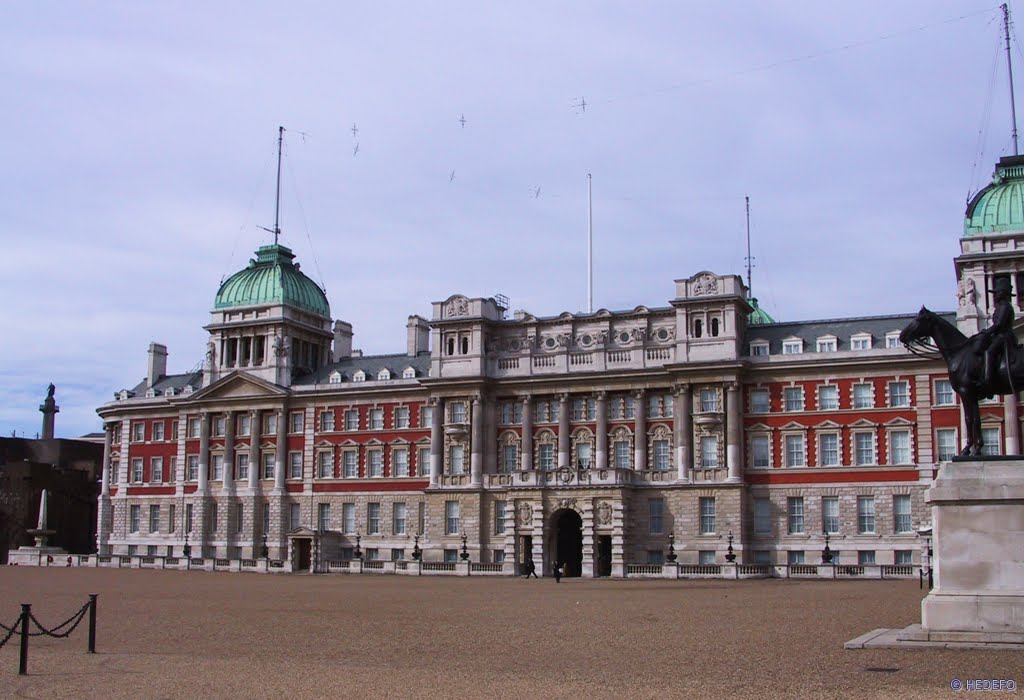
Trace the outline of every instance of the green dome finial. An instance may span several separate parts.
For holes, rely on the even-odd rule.
[[[330,309],[325,293],[316,283],[301,272],[291,250],[279,243],[260,247],[256,252],[256,258],[250,261],[247,267],[228,278],[221,286],[216,296],[214,308],[220,309],[256,305],[281,304],[291,305],[330,319]]]
[[[775,320],[765,311],[759,307],[757,299],[752,297],[749,302],[753,310],[748,316],[747,321],[748,325],[759,325],[775,323]]]
[[[1024,230],[1024,156],[1007,156],[999,160],[991,183],[975,195],[968,205],[965,216],[964,235],[970,236],[1017,230]]]

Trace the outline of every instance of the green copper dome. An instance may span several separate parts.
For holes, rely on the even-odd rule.
[[[970,236],[1017,230],[1024,230],[1024,156],[1012,156],[999,159],[992,183],[979,192],[968,205],[965,217],[964,236]]]
[[[256,252],[257,258],[250,261],[248,267],[234,274],[222,284],[216,296],[214,308],[219,309],[254,305],[283,304],[294,306],[330,318],[330,309],[325,293],[318,285],[299,270],[299,265],[293,262],[295,256],[287,247],[276,244],[260,247]]]
[[[748,316],[747,321],[748,325],[758,325],[775,323],[775,320],[765,311],[758,306],[758,302],[756,298],[751,298],[749,302],[753,310]]]

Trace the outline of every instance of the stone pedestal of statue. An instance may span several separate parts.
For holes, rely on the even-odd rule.
[[[926,497],[932,508],[935,576],[935,587],[922,602],[922,623],[898,633],[900,641],[951,642],[982,644],[1024,644],[1024,458],[977,458],[970,461],[957,461],[943,464]]]
[[[35,546],[22,546],[15,550],[8,550],[8,564],[13,565],[46,566],[56,562],[58,558],[67,557],[67,552],[61,548],[48,545],[48,538],[56,532],[47,528],[47,515],[48,507],[47,490],[43,489],[41,495],[37,527],[26,531],[35,539]]]

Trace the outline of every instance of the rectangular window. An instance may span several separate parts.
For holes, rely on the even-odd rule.
[[[141,505],[131,505],[129,513],[129,531],[133,533],[139,532],[140,528],[140,521]]]
[[[367,534],[380,534],[380,502],[371,502],[367,504]]]
[[[895,533],[913,533],[913,527],[911,519],[911,495],[895,495],[893,498],[893,504],[895,523]]]
[[[909,383],[902,381],[889,382],[889,403],[891,407],[906,407],[910,405],[909,396]]]
[[[334,478],[334,455],[333,450],[329,451],[322,451],[317,454],[317,476],[321,479]]]
[[[382,430],[384,427],[384,410],[379,408],[370,409],[370,430]]]
[[[982,455],[993,456],[1000,454],[1000,430],[996,427],[990,428],[982,428]]]
[[[405,552],[404,548],[391,548],[391,561],[402,561],[405,556]]]
[[[770,535],[772,531],[771,522],[771,502],[769,498],[763,497],[758,497],[754,499],[754,533],[760,535]]]
[[[753,468],[766,468],[770,467],[770,437],[767,435],[753,435],[750,440],[751,450],[751,460]]]
[[[393,477],[405,477],[409,476],[409,451],[405,448],[393,448],[391,453],[392,459],[392,466],[391,471]]]
[[[874,448],[874,434],[865,432],[858,432],[853,435],[854,440],[855,464],[859,466],[864,465],[871,465],[875,464]]]
[[[169,482],[175,482],[178,478],[178,457],[171,457],[169,460],[168,470],[166,476],[166,480]]]
[[[868,334],[863,336],[855,336],[851,338],[851,350],[870,350],[872,346],[872,337]]]
[[[210,456],[212,472],[212,478],[215,480],[223,480],[223,454],[212,454]]]
[[[159,532],[159,525],[160,505],[149,505],[149,533],[155,533]]]
[[[402,535],[406,534],[406,512],[407,508],[405,502],[395,502],[393,506],[392,535]]]
[[[443,558],[444,562],[449,563],[454,563],[458,561],[458,549],[443,549]]]
[[[805,552],[801,550],[792,550],[787,552],[787,563],[790,565],[800,565],[805,564]]]
[[[900,342],[898,333],[893,333],[885,335],[885,347],[889,349],[899,348],[902,347]]]
[[[358,409],[349,409],[344,412],[344,431],[357,431],[359,427],[359,416]]]
[[[212,423],[212,432],[214,436],[224,436],[225,434],[226,417],[222,415],[218,415],[213,418]]]
[[[948,379],[939,379],[935,381],[935,403],[942,406],[955,404],[955,394]]]
[[[938,429],[936,432],[936,437],[938,457],[938,461],[942,462],[951,460],[958,453],[957,438],[957,431],[952,427],[947,429]]]
[[[451,406],[451,413],[452,423],[460,424],[467,422],[466,413],[466,406],[464,402],[454,402]]]
[[[342,506],[343,530],[345,534],[354,534],[356,531],[356,512],[354,503],[344,503]]]
[[[421,535],[425,535],[426,533],[425,529],[426,517],[426,506],[425,502],[421,501],[418,504],[418,514],[417,516],[418,530]]]
[[[835,534],[840,532],[840,506],[838,497],[834,496],[827,496],[822,498],[823,532],[831,534]]]
[[[445,501],[445,534],[450,535],[455,535],[459,533],[460,529],[460,510],[458,501]]]
[[[301,508],[299,503],[291,503],[289,506],[289,529],[294,530],[300,527],[301,521]]]
[[[292,412],[289,416],[289,432],[294,434],[303,432],[304,417],[302,412]]]
[[[803,434],[791,434],[784,437],[785,463],[786,467],[800,467],[805,466],[805,439]]]
[[[574,399],[572,402],[572,421],[581,421],[586,419],[586,403],[585,399]]]
[[[194,509],[193,504],[189,503],[190,504],[186,504],[185,519],[185,531],[190,534],[193,530],[193,521]]]
[[[576,444],[576,463],[578,468],[583,469],[589,469],[592,464],[592,445],[588,442],[580,442]]]
[[[263,418],[263,428],[262,433],[265,435],[271,435],[276,434],[278,417],[276,413],[268,413]]]
[[[701,447],[701,468],[717,468],[719,463],[718,456],[718,435],[706,435],[701,437],[700,443]]]
[[[165,422],[161,420],[162,421],[154,421],[153,426],[153,441],[163,441],[165,438]]]
[[[803,411],[803,387],[784,387],[784,410],[788,412]]]
[[[701,534],[714,534],[716,531],[716,509],[714,497],[699,497],[700,529]]]
[[[417,452],[417,474],[422,477],[425,476],[429,476],[430,470],[430,448],[426,447],[420,447]]]
[[[750,344],[750,355],[756,357],[769,355],[769,344],[765,342],[756,342]]]
[[[366,451],[368,475],[369,478],[378,478],[383,476],[383,451],[379,449],[374,449]]]
[[[275,475],[276,454],[272,452],[264,452],[261,457],[263,462],[262,467],[262,479],[274,479]]]
[[[853,384],[853,407],[856,409],[874,408],[873,386],[867,383]]]
[[[889,442],[890,464],[911,464],[910,434],[909,430],[891,431],[888,436]]]
[[[718,401],[718,394],[716,390],[712,389],[700,389],[700,408],[701,412],[716,412],[719,410]]]
[[[654,440],[653,444],[654,464],[654,469],[661,471],[670,470],[670,448],[668,440]]]
[[[701,565],[713,565],[716,563],[715,556],[716,554],[714,550],[700,550],[698,553],[698,563]]]
[[[819,445],[819,466],[837,466],[840,464],[839,451],[839,435],[836,433],[822,433],[818,435]]]
[[[514,444],[506,444],[501,447],[499,470],[502,473],[510,473],[516,469],[518,456],[518,447]]]
[[[288,456],[289,460],[289,479],[301,479],[303,476],[302,452],[290,452]]]
[[[139,483],[143,481],[143,462],[142,458],[132,458],[132,477],[131,481],[135,483]]]
[[[356,450],[350,449],[342,452],[343,464],[343,476],[346,478],[354,478],[358,477],[358,454]]]
[[[335,421],[335,416],[333,411],[322,411],[319,416],[320,422],[320,432],[329,432],[334,431]]]
[[[541,470],[553,470],[555,466],[554,444],[541,444],[538,448],[538,456],[539,466]]]
[[[365,551],[365,557],[366,561],[379,561],[379,548],[367,548]]]
[[[859,496],[857,500],[858,524],[858,533],[862,534],[875,533],[875,505],[873,496]]]
[[[783,341],[783,355],[794,354],[801,354],[803,349],[803,344],[801,340],[796,340],[792,341]]]
[[[464,473],[464,449],[462,445],[452,445],[449,450],[449,468],[450,474],[457,475]]]
[[[817,352],[821,353],[832,352],[836,352],[837,348],[837,340],[834,338],[821,338],[816,341]]]
[[[322,532],[330,530],[330,503],[318,503],[318,517],[317,521],[318,525],[318,530]]]
[[[419,407],[419,427],[423,428],[427,428],[431,427],[433,416],[433,406],[424,405]]]
[[[494,551],[492,555],[493,563],[498,564],[504,563],[505,559],[505,552],[502,550]]]
[[[804,504],[803,497],[787,497],[787,522],[789,534],[800,534],[804,533]]]
[[[409,407],[401,406],[395,409],[395,428],[403,429],[410,427],[410,418]]]
[[[251,433],[251,416],[248,414],[243,414],[238,416],[237,427],[237,436],[249,436]]]
[[[620,469],[627,469],[631,467],[630,452],[630,442],[623,440],[613,442],[614,458],[614,467]]]
[[[839,407],[838,386],[830,384],[820,386],[818,390],[818,394],[819,410],[837,410]]]
[[[200,438],[200,419],[196,417],[189,417],[187,420],[187,438]]]
[[[177,441],[179,437],[179,421],[171,421],[171,441]]]
[[[649,534],[662,534],[664,531],[664,499],[660,498],[652,498],[648,500],[649,512]]]
[[[874,565],[876,562],[875,551],[871,550],[860,550],[858,553],[858,565],[864,566],[865,565]]]
[[[249,474],[249,457],[248,453],[240,453],[236,455],[237,478],[240,480],[248,480]]]
[[[503,500],[495,501],[494,518],[495,516],[494,529],[494,534],[504,534],[506,528],[505,523],[507,502]]]
[[[894,565],[911,565],[913,562],[912,550],[894,550]]]
[[[132,442],[140,442],[144,441],[145,437],[145,427],[144,423],[140,422],[132,423]]]
[[[152,483],[162,483],[164,479],[163,466],[163,457],[153,457],[151,460],[151,477],[150,479]]]
[[[664,565],[664,551],[657,549],[647,550],[647,564],[652,565]]]
[[[174,533],[176,530],[176,504],[169,504],[168,531],[170,533]]]
[[[770,413],[770,391],[767,389],[755,389],[750,391],[750,411],[753,413]]]

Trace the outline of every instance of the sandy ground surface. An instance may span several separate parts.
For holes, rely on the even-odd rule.
[[[637,697],[922,698],[955,697],[949,686],[952,678],[1013,678],[1024,695],[1024,655],[1016,651],[886,650],[843,650],[842,643],[874,628],[903,626],[919,620],[920,592],[916,581],[632,581],[430,577],[270,575],[136,570],[0,568],[0,623],[9,624],[27,601],[43,624],[56,625],[81,606],[89,593],[99,593],[98,653],[88,655],[85,624],[68,639],[32,638],[28,676],[19,677],[16,638],[0,651],[0,697],[59,698],[573,697]]]

